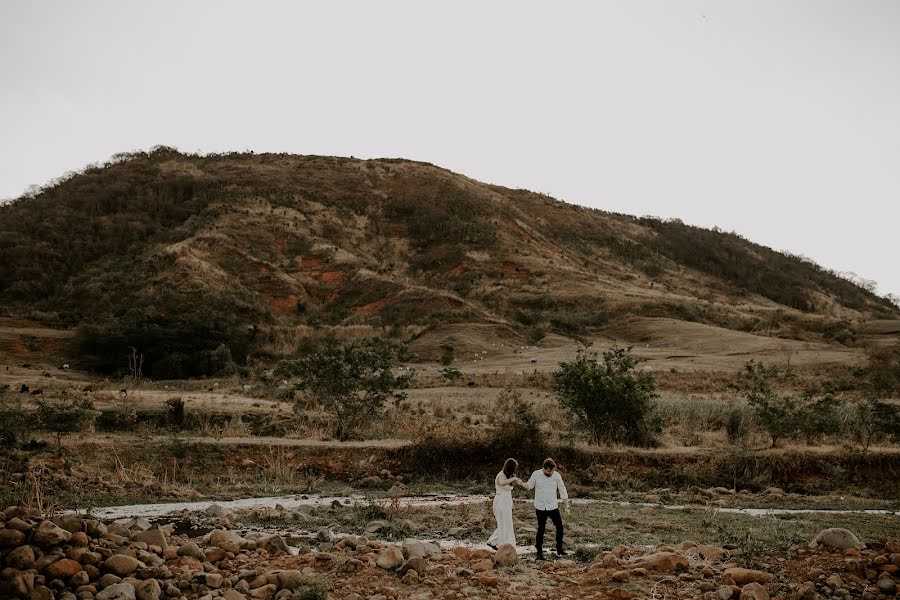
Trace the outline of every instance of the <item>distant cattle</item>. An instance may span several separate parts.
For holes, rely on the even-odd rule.
[[[31,395],[39,395],[43,396],[43,388],[38,388],[32,391],[31,390]]]
[[[29,390],[29,386],[26,384],[21,384],[20,391],[20,393],[27,393]]]

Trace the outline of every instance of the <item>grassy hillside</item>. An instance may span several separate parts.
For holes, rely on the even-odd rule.
[[[669,317],[714,324],[733,329],[806,339],[833,338],[857,320],[897,317],[897,309],[883,299],[811,263],[773,251],[732,234],[579,207],[529,192],[487,185],[430,165],[401,160],[372,160],[275,154],[185,155],[165,148],[121,156],[0,208],[0,303],[7,312],[65,326],[91,325],[126,338],[140,330],[142,343],[171,352],[176,339],[202,338],[203,352],[281,356],[312,332],[356,336],[378,333],[408,340],[437,325],[452,323],[496,323],[532,340],[552,331],[570,336],[586,335],[630,315]],[[96,339],[87,339],[81,351],[89,353]]]

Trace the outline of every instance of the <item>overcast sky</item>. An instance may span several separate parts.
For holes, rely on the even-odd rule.
[[[245,150],[373,157],[401,157],[431,162],[483,181],[539,191],[567,201],[630,214],[680,218],[687,223],[735,231],[758,243],[807,256],[830,269],[853,272],[878,283],[878,292],[900,294],[897,231],[900,226],[900,1],[637,1],[568,3],[530,2],[314,2],[176,2],[3,0],[0,12],[0,198],[18,197],[25,189],[120,152],[165,144],[187,151]]]

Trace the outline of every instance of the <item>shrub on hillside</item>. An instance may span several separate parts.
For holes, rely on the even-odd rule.
[[[839,433],[841,429],[840,403],[833,395],[816,388],[810,388],[798,394],[784,393],[777,388],[784,388],[793,378],[792,371],[773,365],[766,365],[752,360],[745,363],[743,369],[728,387],[744,395],[753,413],[756,423],[771,436],[773,448],[782,439],[802,435],[809,441],[818,438]]]
[[[900,343],[885,347],[872,349],[868,353],[869,362],[864,372],[869,387],[873,395],[885,397],[900,394]]]
[[[538,462],[548,454],[546,437],[541,428],[541,421],[532,404],[523,397],[520,391],[512,388],[505,388],[500,392],[493,414],[494,431],[491,435],[490,445],[500,455]]]
[[[895,442],[900,441],[900,407],[872,398],[856,403],[852,413],[851,422],[851,432],[855,439],[866,449],[874,442],[884,439]]]
[[[598,362],[596,353],[590,353],[583,349],[579,350],[574,361],[560,363],[560,369],[554,373],[554,387],[559,404],[581,425],[589,430],[592,444],[607,441],[645,446],[653,444],[656,427],[653,422],[654,401],[658,396],[655,380],[651,374],[635,372],[634,367],[642,360],[632,354],[629,349],[613,348],[602,353],[602,362]]]

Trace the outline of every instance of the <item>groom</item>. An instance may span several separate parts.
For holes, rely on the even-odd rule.
[[[548,517],[552,520],[556,531],[556,544],[557,554],[561,556],[568,555],[563,546],[563,524],[560,514],[557,496],[557,490],[567,513],[569,512],[568,493],[560,475],[556,470],[556,462],[551,458],[547,458],[543,464],[543,468],[533,472],[527,483],[527,488],[536,490],[534,501],[538,523],[536,538],[537,560],[545,560],[543,553],[543,539]]]

